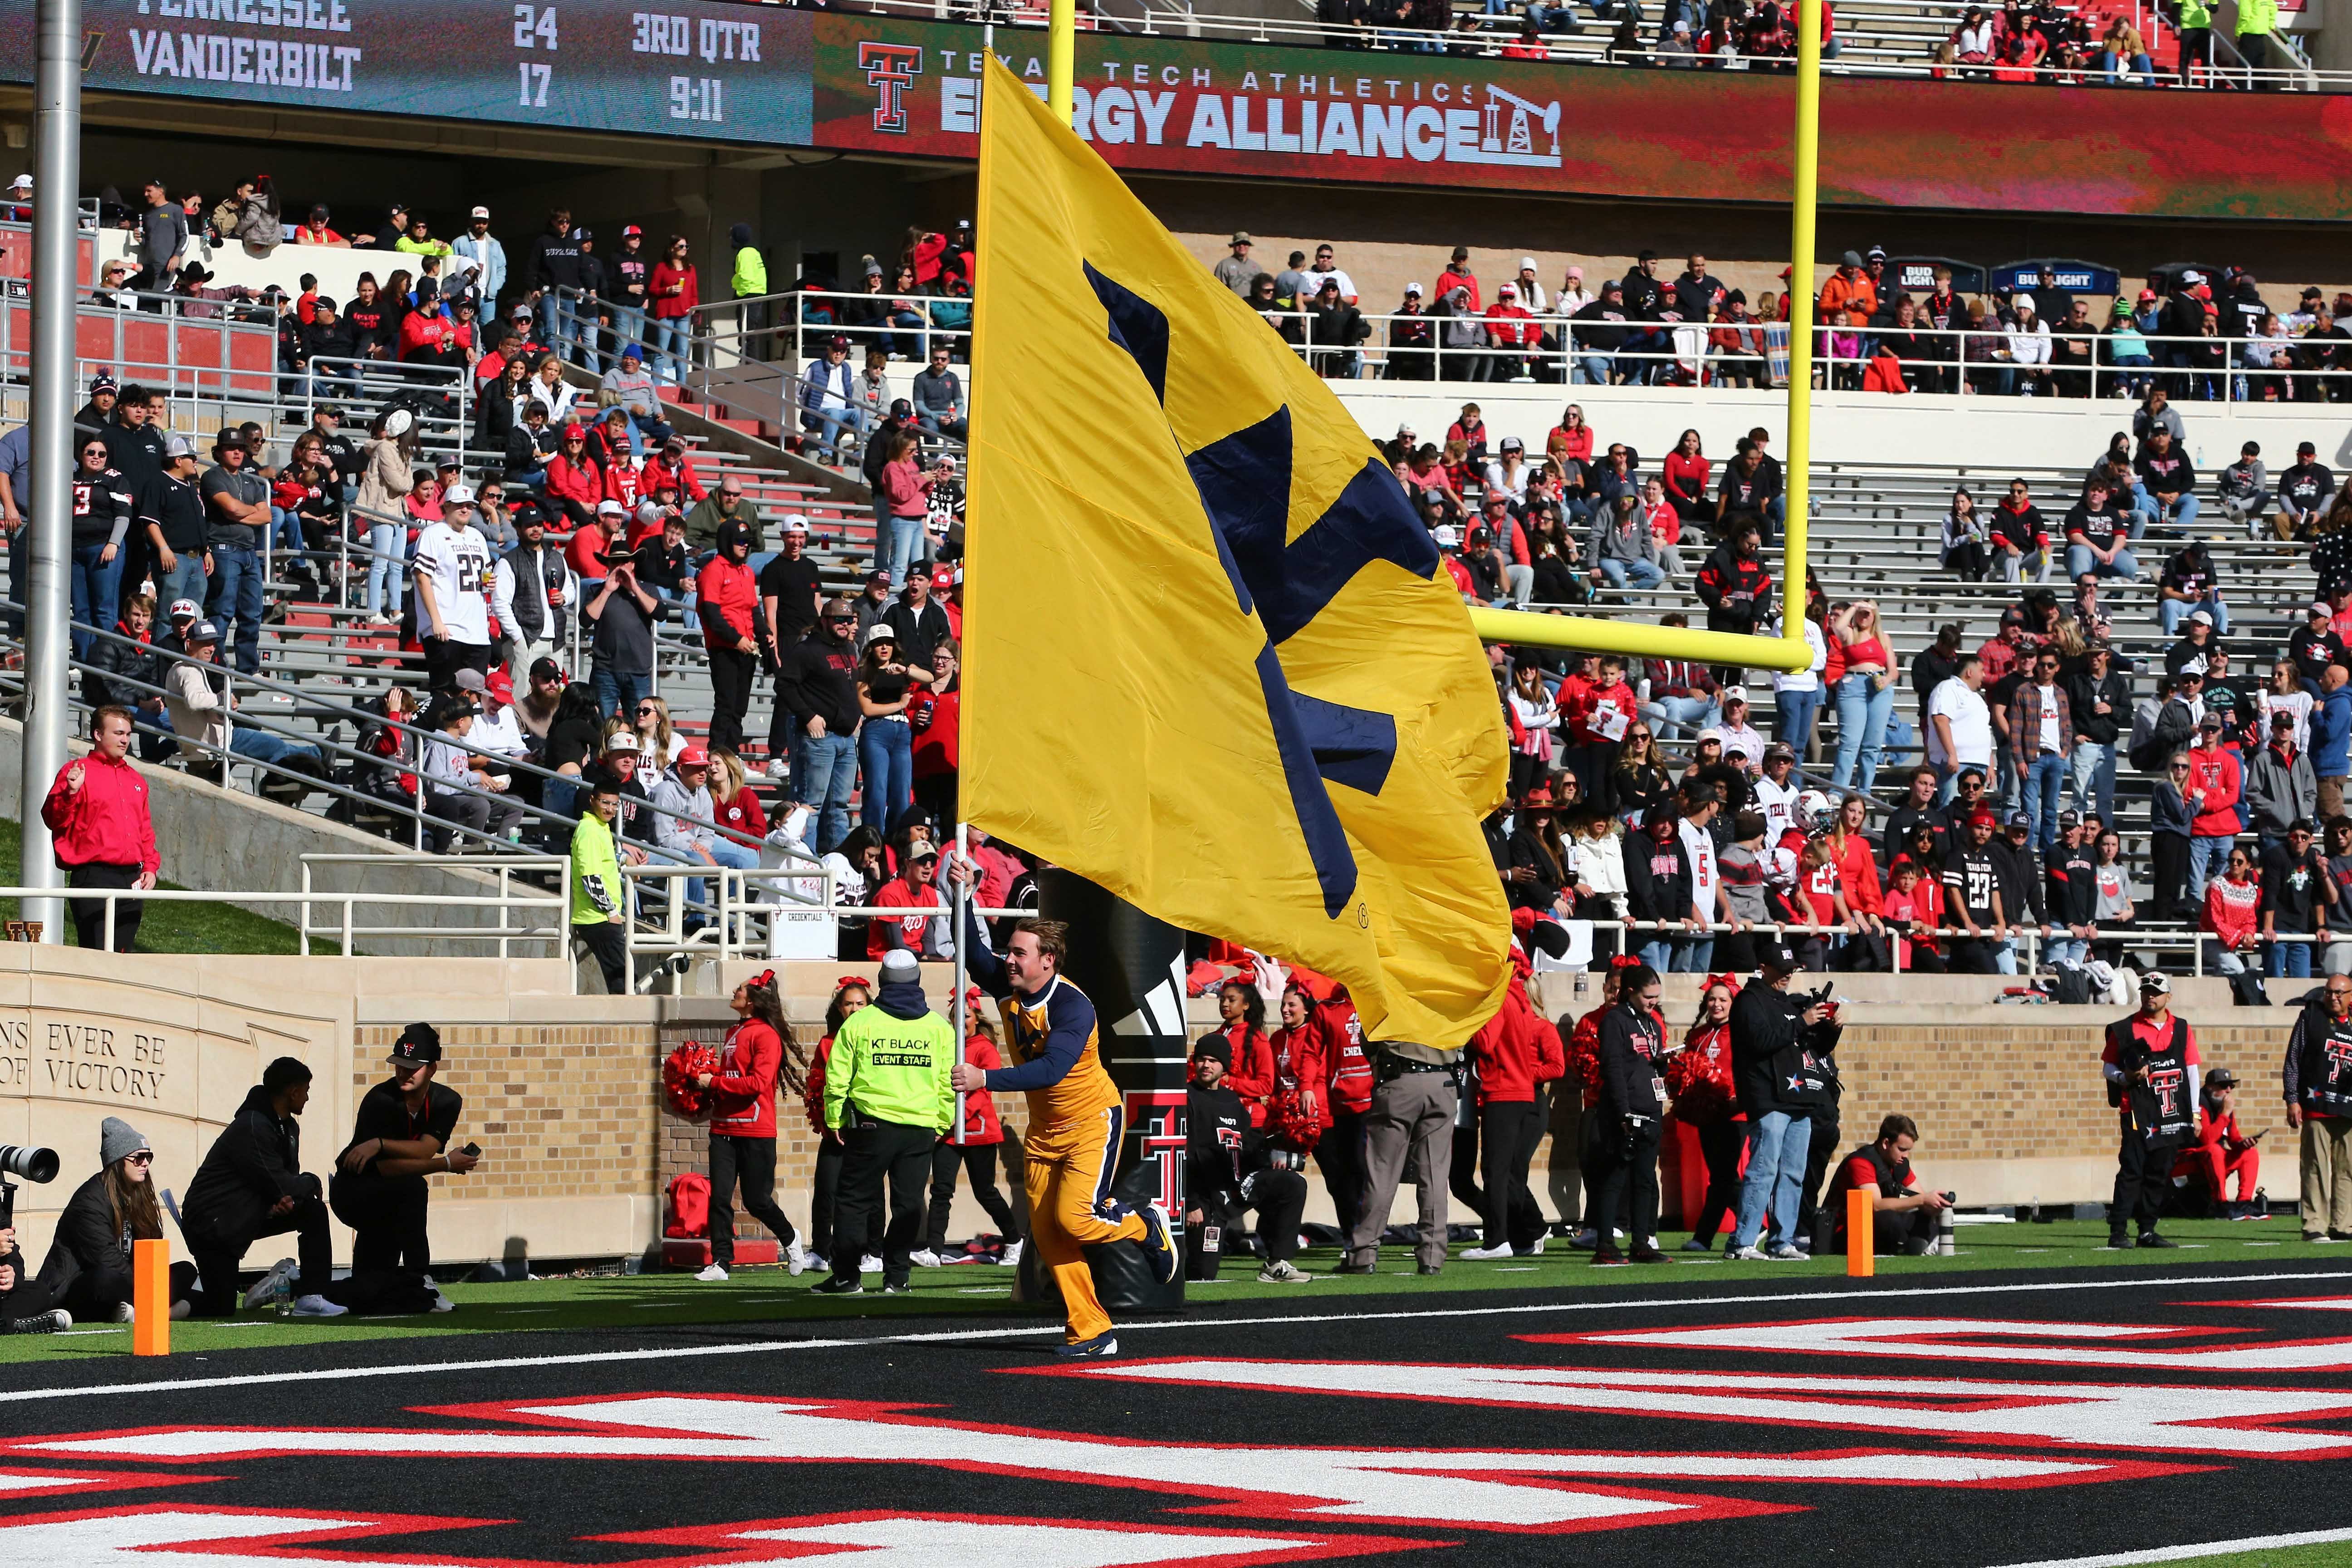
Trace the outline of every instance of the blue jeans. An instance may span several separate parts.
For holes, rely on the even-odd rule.
[[[78,627],[86,626],[110,632],[116,626],[118,596],[124,563],[120,548],[110,563],[99,561],[106,546],[101,542],[76,546],[71,553],[70,582],[71,616]],[[87,660],[93,639],[89,633],[77,629],[72,636],[75,659]]]
[[[201,551],[177,551],[175,554],[175,564],[168,573],[158,567],[155,574],[158,594],[158,623],[163,624],[171,605],[183,599],[193,601],[201,608],[205,603],[207,580],[203,570],[203,559]]]
[[[1655,726],[1660,726],[1661,739],[1695,734],[1698,731],[1715,723],[1719,714],[1717,705],[1710,700],[1699,697],[1669,695],[1654,698],[1643,705],[1644,716]]]
[[[264,763],[281,763],[290,757],[306,753],[315,762],[322,761],[317,747],[289,741],[275,733],[237,724],[232,730],[230,751],[234,754]]]
[[[920,551],[926,533],[924,518],[919,516],[894,516],[889,519],[889,552],[887,568],[890,574],[890,586],[894,594],[903,588],[912,564]]]
[[[394,524],[373,524],[367,530],[366,546],[373,552],[368,560],[366,608],[370,616],[397,620],[402,613],[404,576],[405,529]]]
[[[1894,706],[1895,687],[1891,684],[1874,691],[1870,676],[1859,673],[1843,676],[1837,684],[1836,700],[1841,729],[1832,772],[1832,788],[1853,787],[1867,796],[1872,788],[1882,756],[1885,729]]]
[[[818,827],[813,845],[822,854],[836,847],[850,831],[848,804],[856,778],[857,741],[854,735],[832,732],[815,738],[802,732],[794,737],[791,773],[796,801],[810,807],[818,818]]]
[[[601,712],[629,723],[638,701],[651,691],[650,673],[619,672],[600,660],[592,666],[591,685]]]
[[[621,353],[632,343],[643,344],[646,335],[646,316],[644,307],[610,306],[612,320],[610,330],[614,339],[613,363],[617,363]]]
[[[2088,942],[2083,939],[2068,936],[2053,938],[2042,945],[2040,963],[2044,968],[2060,964],[2081,965],[2088,955]]]
[[[2189,867],[2190,901],[2193,907],[2201,910],[2207,887],[2211,880],[2226,874],[2229,852],[2234,841],[2234,836],[2201,835],[2191,837]]]
[[[646,340],[651,358],[647,369],[658,380],[666,378],[673,384],[681,384],[690,365],[691,336],[688,318],[682,316],[669,319],[651,318],[647,325]]]
[[[2185,493],[2178,497],[2168,507],[2152,496],[2148,497],[2151,504],[2150,517],[2159,519],[2168,519],[2185,528],[2193,526],[2200,514],[2200,501],[2193,493]]]
[[[857,749],[864,775],[861,813],[862,823],[886,836],[911,806],[911,726],[902,720],[870,719],[862,726]]]
[[[757,868],[760,858],[757,852],[732,840],[715,839],[707,846],[714,860],[721,867],[737,869]],[[686,878],[686,900],[689,906],[703,906],[709,889],[706,878]],[[703,918],[698,909],[690,909],[687,917],[689,925],[701,923]]]
[[[2138,569],[2136,558],[2129,549],[2116,549],[2112,563],[2100,563],[2088,546],[2070,543],[2066,552],[2066,568],[2070,580],[2093,573],[2101,577],[2119,577],[2129,579],[2137,576]]]
[[[1748,1135],[1748,1159],[1738,1198],[1735,1242],[1741,1247],[1754,1247],[1762,1240],[1769,1211],[1772,1235],[1778,1241],[1793,1246],[1803,1180],[1810,1152],[1810,1119],[1775,1110],[1750,1121]]]
[[[2264,943],[2264,974],[2270,977],[2307,978],[2312,973],[2311,956],[2314,943],[2306,942],[2273,942]]]
[[[1622,588],[1627,585],[1629,578],[1637,585],[1643,588],[1656,587],[1664,579],[1663,570],[1656,564],[1644,560],[1624,561],[1603,559],[1597,563],[1598,568],[1612,586]]]
[[[1708,937],[1681,940],[1675,942],[1671,960],[1671,973],[1706,973],[1711,960],[1715,939]]]
[[[1822,689],[1817,686],[1810,689],[1776,691],[1775,698],[1777,719],[1775,739],[1790,746],[1801,759],[1805,755],[1811,737],[1816,714],[1822,700]]]
[[[261,556],[257,550],[246,547],[217,546],[212,551],[215,569],[211,583],[210,611],[216,622],[235,618],[235,668],[247,676],[259,673],[258,647],[264,599]],[[228,627],[221,627],[226,640]]]
[[[2057,823],[2071,760],[2067,754],[2056,752],[2039,752],[2024,771],[2023,806],[2029,820],[2029,839],[2046,855],[2054,846],[2058,832]]]
[[[1576,355],[1572,363],[1572,384],[1608,385],[1611,380],[1612,356],[1591,353]]]
[[[2112,820],[2112,804],[2116,770],[2116,746],[2078,739],[2071,763],[2073,797],[2076,810],[2086,814],[2095,809],[2103,819]]]
[[[1672,939],[1664,937],[1641,943],[1635,950],[1637,955],[1654,971],[1662,974],[1669,972],[1675,944]]]
[[[868,427],[866,409],[855,406],[803,409],[801,421],[803,429],[816,435],[823,448],[829,454],[836,450],[843,428],[862,433]]]
[[[2216,594],[2198,601],[2163,600],[2158,606],[2160,628],[2166,636],[2173,636],[2182,621],[2198,610],[2206,610],[2213,618],[2215,635],[2225,637],[2230,633],[2230,621],[2227,607]]]

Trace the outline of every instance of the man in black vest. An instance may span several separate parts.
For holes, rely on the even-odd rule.
[[[2126,1249],[2134,1245],[2126,1234],[2127,1222],[2137,1216],[2139,1247],[2170,1247],[2178,1245],[2157,1234],[2159,1205],[2179,1149],[2195,1134],[2200,1073],[2199,1052],[2192,1029],[2170,1012],[2170,982],[2162,973],[2147,972],[2140,979],[2141,1007],[2136,1015],[2108,1026],[2102,1062],[2110,1100],[2121,1113],[2119,1165],[2109,1215],[2108,1249]]]
[[[1859,1189],[1874,1192],[1873,1250],[1877,1254],[1926,1256],[1933,1247],[1936,1214],[1949,1206],[1942,1193],[1912,1191],[1913,1175],[1908,1157],[1918,1137],[1916,1124],[1908,1117],[1896,1112],[1884,1117],[1875,1142],[1849,1152],[1832,1179],[1825,1205],[1830,1224],[1831,1253],[1845,1254],[1851,1246],[1847,1226],[1848,1193]]]
[[[2287,1124],[2301,1132],[2301,1215],[2303,1240],[2314,1243],[2352,1241],[2352,976],[2329,975],[2323,996],[2305,1005],[2289,1037],[2283,1070]]]
[[[528,691],[530,668],[540,657],[556,657],[566,642],[566,616],[571,591],[568,569],[562,551],[545,541],[545,519],[536,500],[525,500],[513,508],[511,518],[522,542],[495,563],[494,595],[499,623],[510,641],[507,664],[511,679],[519,689]]]

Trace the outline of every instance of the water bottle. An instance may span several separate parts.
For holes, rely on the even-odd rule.
[[[1577,1004],[1580,1008],[1585,1004],[1589,990],[1589,971],[1580,968],[1574,974],[1573,990]]]
[[[292,1298],[291,1277],[282,1269],[276,1273],[271,1300],[273,1313],[279,1318],[290,1318],[292,1310]]]

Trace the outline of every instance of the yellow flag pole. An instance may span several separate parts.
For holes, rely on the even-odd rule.
[[[1788,458],[1785,468],[1781,635],[1779,638],[1684,629],[1588,617],[1473,607],[1473,627],[1482,640],[1792,670],[1809,668],[1812,657],[1803,632],[1807,582],[1813,263],[1816,219],[1821,50],[1820,18],[1801,15],[1792,159],[1791,265],[1787,293],[1790,307],[1790,365],[1788,382]]]
[[[1050,0],[1047,68],[1048,106],[1058,122],[1066,125],[1074,123],[1075,26],[1076,0]]]

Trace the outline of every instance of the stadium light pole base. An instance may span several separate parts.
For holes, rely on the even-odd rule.
[[[1048,868],[1039,872],[1042,916],[1068,923],[1068,953],[1062,972],[1094,1002],[1097,1017],[1097,1051],[1124,1099],[1126,1125],[1112,1185],[1114,1198],[1134,1208],[1157,1201],[1169,1211],[1180,1262],[1174,1279],[1162,1285],[1144,1247],[1130,1242],[1088,1247],[1088,1259],[1100,1303],[1110,1313],[1180,1313],[1184,1307],[1183,1245],[1186,1078],[1189,1050],[1185,1016],[1184,933],[1074,873]],[[1058,1304],[1052,1279],[1034,1245],[1025,1248],[1014,1299]]]

